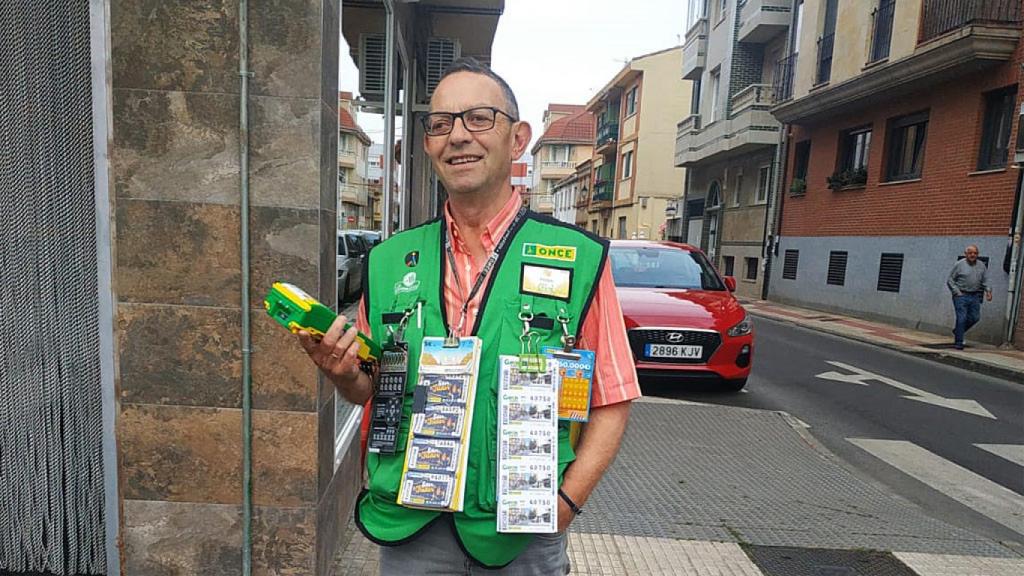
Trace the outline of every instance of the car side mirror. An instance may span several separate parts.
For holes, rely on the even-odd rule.
[[[726,276],[723,278],[727,289],[731,292],[735,292],[737,287],[735,277],[731,276]]]

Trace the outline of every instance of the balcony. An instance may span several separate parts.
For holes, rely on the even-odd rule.
[[[349,149],[338,148],[338,163],[340,167],[355,168],[356,166],[356,151]]]
[[[609,181],[598,184],[594,187],[594,191],[592,198],[591,209],[597,209],[609,206],[613,199],[614,191],[614,181]]]
[[[853,77],[817,89],[811,94],[777,104],[771,111],[783,123],[809,123],[823,120],[839,112],[848,113],[880,101],[890,101],[926,91],[931,87],[970,74],[977,73],[1011,60],[1021,39],[1021,0],[923,0],[921,41],[912,54],[895,60],[881,61]],[[844,46],[837,46],[836,50],[845,50]]]
[[[791,8],[792,0],[749,0],[742,6],[740,15],[739,42],[762,44],[770,41],[787,30],[791,19]]]
[[[988,25],[1020,27],[1022,16],[1021,0],[924,0],[922,11],[922,19],[920,43],[925,43],[953,31],[972,25]]]
[[[363,206],[367,206],[365,187],[354,184],[344,183],[339,183],[339,195],[342,202]]]
[[[794,53],[779,60],[776,66],[774,75],[772,88],[773,98],[775,102],[780,103],[788,100],[792,98],[793,84],[794,76],[796,69],[798,54]]]
[[[675,166],[686,167],[710,160],[718,161],[765,146],[777,145],[779,137],[780,125],[769,112],[772,104],[772,86],[765,84],[753,84],[735,94],[730,101],[730,117],[702,127],[700,115],[692,115],[677,124]]]
[[[692,80],[699,79],[706,65],[707,42],[708,36],[708,21],[705,17],[698,20],[689,30],[686,34],[683,49],[682,78]]]
[[[559,180],[573,173],[578,162],[569,160],[549,160],[540,162],[540,178],[547,180]]]
[[[599,127],[597,131],[596,148],[596,152],[601,153],[609,149],[615,150],[614,144],[618,141],[619,125],[616,121],[612,123],[606,123]]]
[[[872,42],[869,62],[876,62],[889,58],[894,21],[896,0],[881,0],[879,6],[872,10]]]

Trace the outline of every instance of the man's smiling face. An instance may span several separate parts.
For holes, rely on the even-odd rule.
[[[456,195],[496,193],[504,183],[509,181],[512,161],[516,156],[515,123],[507,116],[497,112],[493,129],[476,132],[467,131],[463,119],[455,119],[450,134],[438,136],[425,136],[425,149],[449,194]],[[431,112],[448,112],[459,113],[472,108],[489,107],[508,112],[508,106],[501,87],[493,80],[485,75],[469,72],[458,72],[447,77],[437,86],[431,100]]]

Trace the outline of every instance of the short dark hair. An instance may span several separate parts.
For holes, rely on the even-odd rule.
[[[463,72],[473,73],[483,75],[495,81],[502,90],[509,108],[508,112],[517,122],[519,119],[519,111],[517,101],[513,91],[507,82],[499,75],[493,71],[490,67],[471,57],[462,57],[452,62],[444,71],[438,83],[453,74]]]

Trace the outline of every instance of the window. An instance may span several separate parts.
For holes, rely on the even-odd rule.
[[[771,180],[771,166],[764,166],[759,168],[758,180],[758,184],[756,196],[756,203],[761,204],[766,203]]]
[[[904,255],[901,253],[882,253],[880,260],[877,287],[878,291],[894,292],[899,293],[900,289],[902,270]]]
[[[632,175],[633,151],[629,151],[622,154],[622,160],[623,164],[622,171],[622,179],[629,179]]]
[[[705,17],[706,12],[705,7],[707,0],[688,0],[687,29],[691,27],[699,20]]]
[[[838,0],[825,0],[825,8],[824,23],[822,34],[818,40],[818,55],[816,83],[820,84],[829,82],[831,77],[834,43],[838,5]]]
[[[344,184],[348,183],[349,175],[347,169],[339,170],[338,175],[339,183]]]
[[[636,113],[637,100],[638,86],[633,86],[635,87],[631,88],[627,95],[626,102],[626,116],[630,116]]]
[[[742,186],[743,180],[743,176],[742,172],[737,173],[735,180],[735,185],[732,196],[732,206],[736,207],[740,206],[741,202]]]
[[[721,21],[725,17],[727,6],[727,0],[711,0],[714,4],[715,10],[714,15],[716,23]]]
[[[627,217],[623,216],[618,218],[618,239],[626,239],[626,233],[627,235],[626,226],[626,218]]]
[[[867,169],[872,132],[871,127],[862,127],[841,132],[840,137],[840,155],[838,169],[842,171],[852,172]]]
[[[548,160],[555,162],[568,162],[571,156],[571,145],[550,145],[548,148]]]
[[[786,250],[784,256],[783,270],[782,275],[783,279],[795,280],[797,276],[798,263],[799,257],[799,250]]]
[[[710,76],[711,84],[710,88],[711,106],[711,122],[718,120],[720,116],[720,79],[721,73],[720,68],[716,68],[715,70],[711,71]]]
[[[724,268],[723,276],[734,276],[734,260],[735,260],[733,256],[723,256],[723,270]]]
[[[796,142],[794,154],[794,179],[798,179],[806,181],[808,171],[811,148],[811,140],[805,140],[797,143]]]
[[[843,286],[845,283],[845,274],[847,265],[848,255],[847,251],[830,251],[829,255],[827,276],[826,283],[832,285]]]
[[[1005,168],[1009,153],[1013,117],[1016,98],[1016,86],[989,93],[985,97],[985,111],[981,144],[978,163],[978,170],[987,170]]]
[[[701,89],[702,83],[699,78],[692,81],[692,92],[690,113],[695,115],[700,113]]]
[[[755,257],[747,257],[745,260],[745,274],[744,276],[745,280],[753,281],[757,281],[759,259]]]
[[[890,123],[888,142],[888,163],[886,173],[887,182],[920,178],[923,164],[925,143],[928,120],[928,111],[893,119]]]
[[[595,234],[599,234],[598,221],[599,220],[595,219],[591,221],[592,227],[592,232]]]

